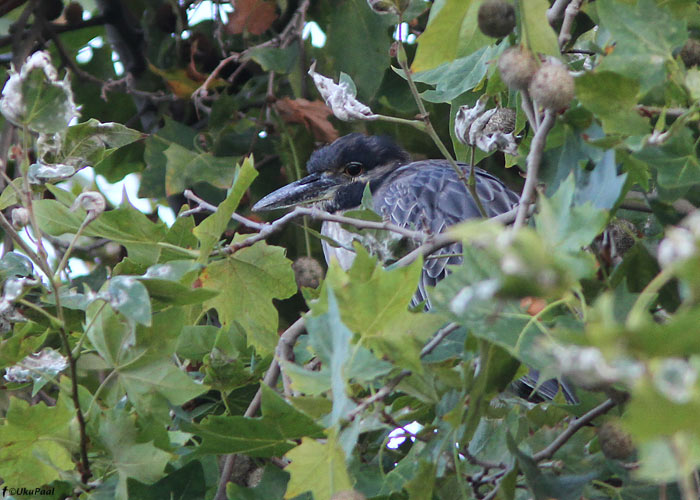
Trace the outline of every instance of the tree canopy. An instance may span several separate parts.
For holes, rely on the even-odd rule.
[[[700,166],[698,155],[700,104],[700,7],[695,0],[242,0],[205,2],[190,0],[8,0],[0,5],[0,216],[2,232],[0,319],[0,479],[15,498],[226,499],[251,500],[697,498],[700,485]],[[514,209],[493,219],[473,218],[438,234],[389,224],[364,205],[341,217],[310,206],[262,215],[250,210],[265,194],[303,176],[306,161],[316,148],[350,132],[390,135],[415,158],[447,159],[475,194],[465,163],[476,164],[504,180],[520,197]],[[431,309],[410,306],[424,265],[444,246],[461,242],[463,262],[429,292]],[[576,388],[577,403],[569,404],[561,392],[552,401],[518,397],[511,385],[533,368],[545,379],[563,377]],[[336,219],[355,234],[351,269],[323,261],[319,222]],[[117,203],[105,191],[135,177],[147,210],[126,195]],[[403,253],[385,243],[403,237]]]

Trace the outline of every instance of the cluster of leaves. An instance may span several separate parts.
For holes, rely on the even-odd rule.
[[[0,220],[5,236],[0,268],[0,365],[5,377],[0,399],[0,478],[8,487],[53,487],[53,498],[383,499],[524,498],[697,498],[700,460],[698,327],[700,316],[700,166],[697,154],[700,72],[688,55],[700,23],[696,0],[571,1],[573,20],[550,15],[567,1],[517,0],[514,32],[497,41],[478,30],[479,0],[294,1],[236,0],[226,23],[217,17],[189,25],[198,2],[89,2],[79,2],[91,19],[49,15],[45,2],[17,1],[0,22],[15,34],[0,41],[16,69],[3,68],[3,180]],[[515,230],[492,221],[470,221],[449,230],[464,246],[464,261],[430,292],[431,312],[409,309],[423,261],[386,268],[360,244],[351,270],[331,264],[319,289],[298,289],[291,257],[321,254],[318,233],[305,222],[248,246],[242,242],[265,228],[249,208],[260,196],[297,177],[314,146],[355,130],[393,135],[414,154],[440,158],[449,143],[457,160],[473,159],[515,185],[532,149],[535,122],[528,125],[522,93],[506,88],[494,63],[507,47],[519,44],[534,55],[559,58],[575,75],[575,97],[548,134],[541,160],[536,211],[529,225]],[[470,150],[452,130],[459,107],[477,102],[515,109],[518,155]],[[88,166],[112,183],[140,173],[140,196],[184,213],[187,189],[219,207],[213,213],[196,206],[170,226],[124,201],[107,209],[96,185],[83,186],[75,174]],[[371,121],[349,124],[336,121],[305,75],[313,59],[322,74],[337,76],[373,113]],[[565,375],[577,385],[578,403],[530,402],[515,396],[509,386],[532,368],[544,379]],[[328,37],[321,48],[300,37],[306,22],[314,21]],[[285,344],[303,312],[306,334]],[[75,277],[68,265],[80,259],[90,273]],[[618,434],[596,433],[596,425],[607,419]],[[119,80],[113,60],[116,54],[128,76]],[[53,66],[61,61],[70,80],[63,80]],[[47,47],[23,65],[36,44]]]

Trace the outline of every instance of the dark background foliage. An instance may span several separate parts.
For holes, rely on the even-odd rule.
[[[698,498],[700,453],[698,362],[700,323],[700,165],[697,154],[700,83],[700,12],[696,0],[515,1],[515,29],[499,39],[483,35],[478,26],[479,0],[236,0],[232,2],[113,0],[7,0],[0,5],[0,78],[4,83],[0,143],[3,296],[0,300],[0,369],[5,370],[0,400],[0,479],[7,488],[44,488],[44,498],[418,499],[489,498]],[[312,150],[350,132],[391,135],[415,158],[447,158],[478,162],[518,192],[530,190],[537,202],[530,222],[472,220],[442,236],[425,234],[419,249],[385,269],[373,254],[386,232],[365,210],[354,214],[357,260],[350,271],[323,264],[317,212],[292,219],[250,212],[263,195],[302,176]],[[556,57],[574,77],[574,99],[561,109],[540,109],[527,93],[507,88],[495,64],[506,48],[520,44],[541,63]],[[489,107],[511,108],[516,114],[517,155],[486,151],[461,143],[454,126],[460,106],[474,107],[480,99]],[[431,292],[432,311],[409,310],[423,261],[440,241],[463,241],[465,261]],[[578,403],[524,401],[509,388],[531,366],[547,377],[566,376],[577,385]],[[350,96],[369,106],[376,119],[339,121],[307,73],[315,62],[315,71],[345,85]],[[114,192],[125,185],[131,191],[120,203]]]

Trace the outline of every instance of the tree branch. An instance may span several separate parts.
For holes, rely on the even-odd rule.
[[[393,232],[420,242],[426,241],[430,236],[426,233],[419,231],[414,231],[398,225],[387,222],[378,222],[352,218],[334,214],[314,208],[300,207],[296,207],[289,213],[271,223],[266,224],[260,229],[259,233],[237,243],[233,243],[226,248],[225,252],[231,254],[268,238],[282,229],[294,219],[305,216],[318,220],[348,224],[360,229],[386,230]]]
[[[554,4],[547,10],[547,19],[550,25],[554,26],[554,25],[564,14],[564,12],[571,0],[555,0]]]
[[[538,174],[542,156],[548,133],[554,125],[555,121],[555,112],[550,109],[547,109],[543,120],[532,141],[530,152],[527,158],[527,178],[519,202],[518,209],[513,229],[514,231],[523,226],[527,214],[528,208],[533,201],[538,178]]]
[[[571,32],[573,25],[573,21],[578,14],[583,0],[571,0],[566,7],[564,17],[558,39],[559,46],[561,51],[568,44],[572,37]],[[558,0],[554,3],[557,3],[561,0]]]
[[[610,398],[604,402],[570,423],[566,430],[559,435],[552,443],[542,450],[534,454],[532,458],[537,462],[551,458],[557,450],[563,446],[576,432],[596,418],[606,413],[618,404]]]

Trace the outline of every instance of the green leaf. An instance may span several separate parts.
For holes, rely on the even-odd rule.
[[[41,67],[32,70],[22,82],[21,86],[23,106],[23,112],[18,121],[26,125],[33,131],[46,134],[51,134],[60,132],[66,129],[71,119],[77,114],[70,86],[67,81],[49,80]]]
[[[608,150],[604,155],[601,161],[597,164],[593,170],[589,172],[581,171],[581,179],[577,179],[574,205],[582,205],[589,202],[596,208],[600,209],[609,210],[613,208],[619,199],[626,181],[627,173],[617,176],[617,166],[615,160],[615,150]]]
[[[535,220],[537,231],[545,241],[549,243],[552,248],[560,249],[572,252],[577,252],[583,247],[588,245],[604,228],[608,218],[606,212],[598,209],[589,203],[572,207],[575,189],[574,175],[570,175],[567,180],[561,183],[556,193],[550,198],[541,198],[540,212],[535,215]]]
[[[517,445],[514,441],[512,436],[508,433],[507,438],[508,446],[512,454],[517,458],[518,464],[524,473],[527,484],[535,499],[538,500],[546,500],[551,498],[555,498],[563,500],[576,500],[581,498],[585,486],[598,476],[598,472],[593,472],[588,474],[574,475],[563,475],[559,476],[553,473],[543,473],[533,459],[518,449]]]
[[[218,295],[219,291],[202,288],[192,288],[192,283],[197,277],[202,266],[194,261],[188,260],[172,260],[164,264],[159,264],[149,267],[144,275],[136,278],[146,287],[151,298],[167,304],[184,305],[201,303]]]
[[[70,452],[65,446],[70,424],[74,414],[60,397],[57,406],[49,407],[42,402],[31,406],[26,401],[13,396],[9,401],[9,408],[0,428],[0,475],[7,481],[11,480],[13,485],[22,486],[30,489],[39,487],[61,478],[60,471],[71,471],[75,469]]]
[[[135,479],[143,483],[150,484],[154,483],[164,476],[164,469],[172,458],[171,454],[155,447],[152,441],[146,442],[140,442],[134,422],[124,410],[116,409],[103,415],[99,422],[99,429],[97,435],[100,442],[110,454],[111,464],[118,474],[119,480],[116,498],[127,499],[127,478]]]
[[[118,149],[146,137],[143,133],[126,127],[122,124],[110,122],[101,124],[98,120],[92,118],[85,122],[69,127],[62,145],[59,157],[60,161],[78,168],[86,166],[96,166]]]
[[[254,167],[254,161],[251,155],[245,159],[239,168],[236,169],[236,173],[233,185],[226,199],[219,206],[216,211],[196,227],[193,231],[194,234],[200,242],[200,253],[199,262],[205,263],[214,247],[218,242],[222,234],[230,221],[232,215],[238,207],[241,199],[254,180],[257,176],[257,172]]]
[[[415,72],[419,72],[432,69],[444,63],[452,61],[459,57],[468,56],[478,49],[491,43],[492,39],[483,34],[478,28],[477,21],[477,14],[480,2],[473,0],[445,0],[435,3],[431,8],[428,24],[425,30],[418,39],[416,55],[410,68]]]
[[[523,33],[523,39],[526,43],[529,49],[536,54],[539,53],[556,56],[560,55],[558,40],[557,36],[547,20],[547,11],[550,7],[549,0],[526,0],[528,1],[519,2],[521,19],[521,26]]]
[[[196,451],[196,455],[240,453],[256,457],[280,456],[296,446],[295,441],[305,436],[322,437],[322,429],[310,418],[287,403],[268,386],[262,383],[262,418],[253,418],[238,416],[209,416],[199,424],[184,424],[182,428],[201,437],[202,441]]]
[[[342,71],[350,75],[357,85],[360,101],[370,101],[379,88],[384,74],[390,63],[389,52],[391,41],[388,30],[391,20],[375,14],[364,0],[349,0],[333,5],[328,24],[325,28],[327,39],[324,49],[331,61],[336,72]],[[347,41],[353,39],[353,44]],[[353,19],[352,23],[347,21]]]
[[[23,187],[24,181],[22,177],[12,180],[11,185],[7,185],[3,190],[0,196],[0,210],[3,210],[8,207],[15,204],[20,204],[20,198],[18,195],[18,191],[23,193]]]
[[[277,343],[278,316],[272,302],[272,298],[283,299],[292,296],[297,290],[290,261],[284,257],[285,251],[282,247],[269,246],[262,241],[248,248],[245,248],[222,260],[212,262],[203,272],[200,279],[203,287],[221,291],[218,296],[205,302],[205,307],[216,309],[222,325],[227,326],[236,322],[241,325],[246,332],[249,345],[254,346],[259,354],[263,355],[273,353]],[[240,236],[233,241],[240,241]]]
[[[164,237],[168,228],[161,222],[155,223],[149,220],[145,215],[129,205],[108,211],[102,214],[86,228],[83,235],[110,239],[126,247],[130,258],[140,264],[151,265],[157,261],[160,250],[158,244]],[[72,213],[69,208],[55,200],[37,200],[33,205],[40,228],[53,236],[59,236],[66,233],[76,233],[85,217],[85,212],[81,208]]]
[[[352,347],[350,343],[353,334],[341,321],[336,298],[331,288],[327,288],[328,313],[318,316],[307,316],[306,325],[309,336],[309,341],[323,362],[329,365],[332,396],[333,405],[330,418],[333,425],[345,417],[346,413],[354,407],[354,403],[348,396],[347,384],[349,376],[346,372],[346,366],[350,358]]]
[[[648,120],[639,115],[636,108],[639,91],[639,85],[627,76],[609,71],[595,71],[585,73],[575,79],[576,93],[578,100],[601,120],[604,131],[609,134],[642,135],[650,132],[650,126]]]
[[[159,499],[184,500],[202,500],[205,498],[203,493],[206,489],[205,476],[203,467],[201,462],[194,460],[172,472],[165,477],[150,486],[136,480],[129,478],[127,482],[127,486],[129,498],[142,500]]]
[[[150,299],[146,287],[132,276],[116,276],[109,280],[108,289],[110,296],[110,305],[116,310],[123,314],[128,318],[139,323],[150,327],[151,321],[151,308]]]
[[[332,390],[333,406],[330,419],[334,422],[344,418],[346,412],[354,406],[347,395],[347,385],[351,382],[368,382],[388,373],[392,369],[392,365],[375,357],[370,351],[360,345],[351,345],[352,333],[341,320],[338,303],[332,288],[326,288],[327,311],[319,316],[306,316],[306,325],[310,343],[323,365],[320,371],[310,373],[289,363],[285,364],[288,369],[294,387],[299,390],[308,394],[319,394],[327,390]]]
[[[687,128],[682,128],[661,146],[647,146],[638,153],[634,157],[645,162],[656,170],[659,185],[668,189],[687,187],[700,184],[700,163],[696,152],[695,141],[691,131]]]
[[[167,161],[165,175],[165,191],[168,196],[181,193],[198,182],[206,182],[216,187],[225,188],[229,187],[235,175],[235,157],[218,157],[208,152],[198,153],[172,142],[164,152]]]
[[[495,46],[488,46],[479,49],[468,56],[457,59],[451,62],[442,64],[437,68],[413,74],[414,81],[435,85],[435,90],[427,90],[421,94],[424,99],[430,102],[449,102],[465,92],[471,90],[479,84],[485,76],[488,69],[487,62],[497,57],[501,49]]]
[[[301,444],[287,453],[286,457],[292,462],[284,469],[291,474],[285,498],[290,499],[307,491],[311,491],[315,500],[329,500],[334,493],[352,489],[352,484],[346,468],[344,454],[335,437],[332,433],[324,443],[306,437],[302,438]]]
[[[289,474],[276,466],[269,464],[264,467],[262,478],[255,487],[247,488],[238,485],[232,482],[227,483],[227,495],[229,500],[270,500],[283,498],[289,479]]]
[[[668,63],[673,60],[673,51],[683,46],[688,36],[685,19],[676,19],[667,8],[658,6],[654,0],[638,0],[636,4],[611,0],[596,1],[596,10],[600,20],[600,26],[608,30],[615,39],[616,44],[611,54],[605,57],[599,67],[600,71],[612,71],[639,82],[642,95],[646,94],[650,89],[664,82]]]
[[[663,483],[671,481],[682,481],[691,476],[700,464],[700,439],[695,433],[680,432],[673,435],[639,443],[638,450],[640,466],[636,473],[640,479],[646,480],[656,483]]]
[[[415,476],[405,484],[404,488],[409,493],[409,500],[417,500],[431,498],[433,497],[433,490],[435,485],[436,475],[436,464],[421,460],[419,463],[419,467]]]
[[[163,242],[180,248],[192,250],[196,248],[198,241],[193,233],[194,227],[194,217],[178,217],[168,231],[163,240]],[[176,250],[168,248],[163,248],[159,260],[160,263],[182,259],[182,254]],[[186,204],[183,208],[187,207]]]
[[[7,252],[0,260],[0,277],[3,280],[14,277],[26,277],[31,275],[33,271],[33,266],[30,260],[23,255],[16,252]]]
[[[253,47],[248,52],[250,58],[260,65],[265,72],[272,71],[283,74],[288,74],[297,62],[299,54],[298,44],[292,44],[285,48],[267,47]]]
[[[417,288],[422,269],[422,262],[417,261],[409,266],[387,270],[358,245],[356,249],[357,254],[352,267],[346,274],[337,263],[332,262],[320,293],[320,299],[309,304],[311,311],[317,315],[327,310],[326,289],[332,289],[338,300],[342,322],[352,331],[359,334],[359,343],[374,350],[377,356],[391,359],[403,367],[422,373],[422,365],[420,361],[420,352],[427,339],[446,321],[440,314],[408,313],[408,307]]]
[[[652,441],[658,438],[672,435],[681,431],[693,432],[697,437],[697,416],[700,411],[700,399],[695,394],[685,404],[672,401],[659,392],[657,388],[649,381],[640,382],[634,389],[633,396],[630,400],[622,419],[623,426],[637,441],[642,442]]]
[[[87,337],[109,368],[116,372],[117,385],[112,386],[113,398],[120,399],[125,392],[138,412],[143,415],[153,415],[157,418],[168,421],[170,405],[177,405],[185,403],[208,389],[206,386],[197,384],[184,372],[174,365],[172,359],[178,337],[184,321],[184,312],[178,308],[172,308],[152,316],[152,324],[149,328],[139,327],[114,311],[110,305],[95,301],[87,307],[86,321],[93,326],[87,331]]]

